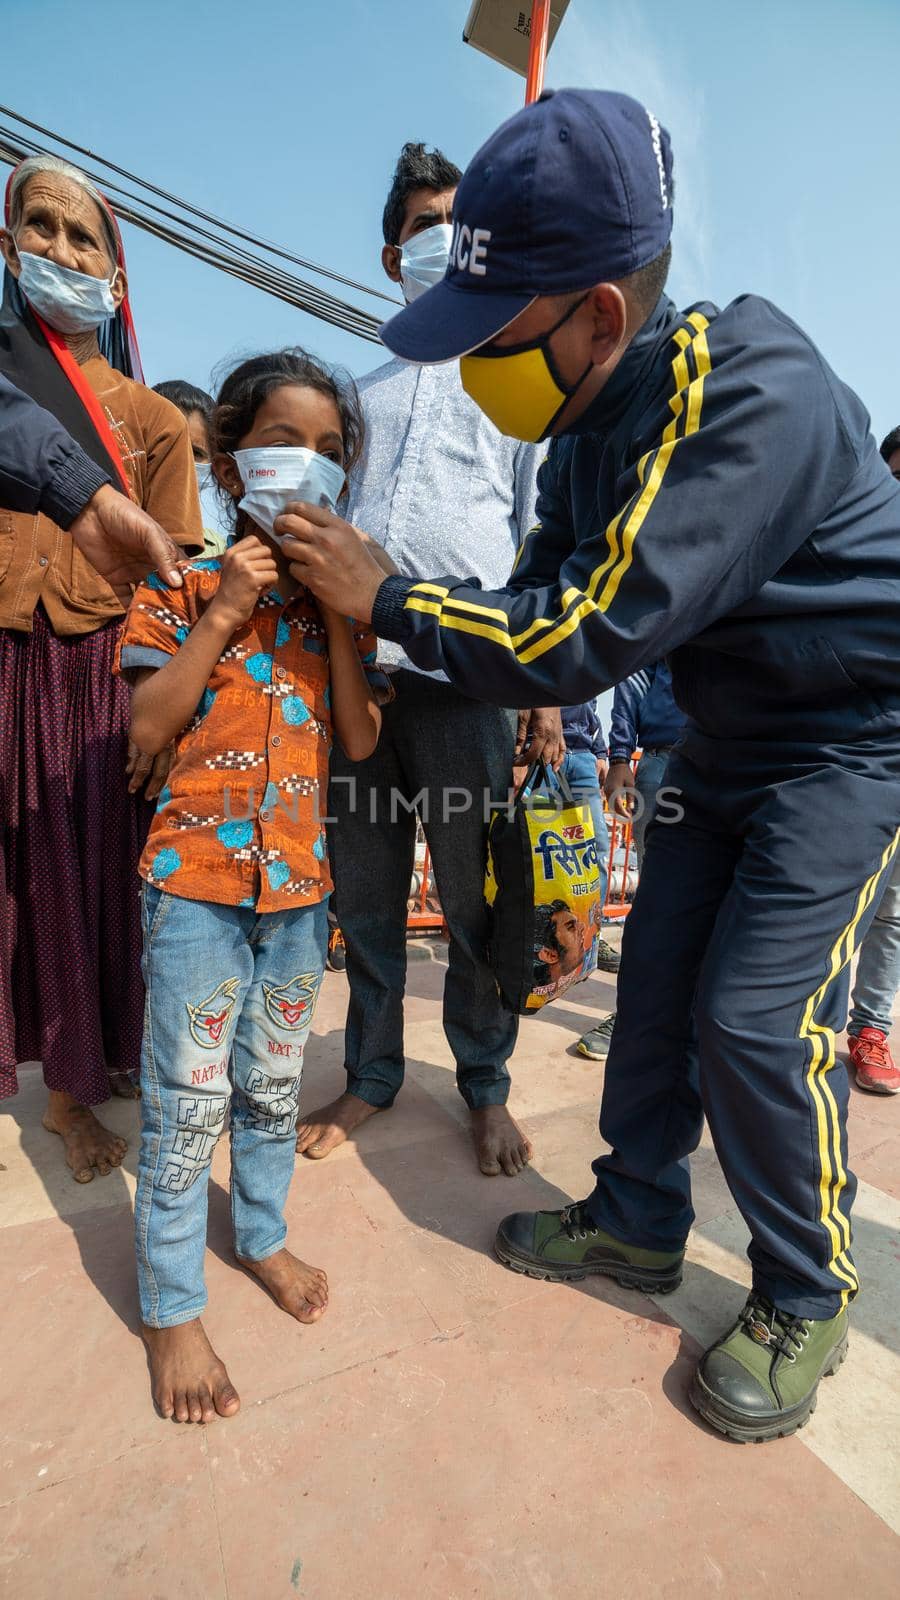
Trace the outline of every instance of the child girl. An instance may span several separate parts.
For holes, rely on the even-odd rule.
[[[350,759],[365,759],[377,745],[384,681],[373,671],[374,640],[316,602],[292,577],[272,526],[285,505],[295,499],[334,507],[362,445],[362,422],[356,392],[302,352],[291,350],[247,360],[225,380],[212,419],[213,465],[218,480],[235,505],[236,540],[221,557],[183,563],[184,588],[171,591],[155,574],[135,593],[119,649],[119,669],[133,677],[131,737],[141,751],[153,754],[175,741],[175,754],[141,861],[146,1008],[142,1060],[143,1126],[136,1205],[136,1243],[141,1314],[156,1403],[163,1416],[197,1422],[234,1414],[240,1401],[199,1320],[206,1303],[204,1273],[209,1165],[216,1142],[230,1115],[232,1213],[236,1256],[263,1284],[282,1308],[302,1322],[316,1321],[328,1306],[327,1279],[286,1250],[283,1209],[292,1174],[302,1062],[325,960],[330,882],[319,798],[324,800],[332,726]]]

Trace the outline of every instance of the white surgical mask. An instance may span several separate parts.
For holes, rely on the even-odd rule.
[[[116,309],[109,280],[94,277],[59,265],[46,257],[19,251],[21,270],[18,281],[20,289],[34,311],[58,332],[69,335],[96,330],[103,323],[114,315]]]
[[[302,501],[334,510],[346,479],[343,467],[310,449],[298,447],[269,447],[237,450],[233,453],[245,490],[239,505],[253,521],[280,544],[282,539],[274,530],[274,521],[292,501]]]
[[[440,223],[411,236],[401,247],[400,273],[405,302],[410,303],[443,278],[448,264],[452,231],[451,225]]]

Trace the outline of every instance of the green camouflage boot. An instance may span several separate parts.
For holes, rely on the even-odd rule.
[[[579,1281],[590,1275],[609,1275],[622,1286],[650,1293],[669,1293],[681,1283],[684,1251],[660,1252],[629,1245],[600,1230],[592,1221],[584,1203],[575,1203],[562,1210],[512,1214],[501,1222],[495,1241],[495,1252],[501,1262],[517,1272],[539,1279],[557,1281]]]
[[[760,1442],[791,1434],[803,1426],[815,1408],[820,1377],[834,1374],[847,1355],[848,1317],[845,1309],[829,1320],[812,1320],[781,1312],[762,1296],[752,1291],[734,1327],[702,1356],[690,1392],[691,1403],[710,1424],[730,1438],[742,1442]]]

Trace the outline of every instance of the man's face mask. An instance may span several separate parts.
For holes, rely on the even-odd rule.
[[[274,521],[292,501],[301,501],[334,510],[344,485],[345,473],[341,465],[307,448],[275,447],[236,450],[233,454],[246,492],[238,505],[252,520],[280,545],[283,539],[274,530]]]
[[[410,304],[429,288],[443,278],[448,264],[452,229],[451,225],[440,223],[411,236],[401,247],[400,269],[404,300]]]
[[[58,333],[70,335],[93,331],[116,313],[109,280],[94,277],[59,265],[48,258],[19,251],[21,270],[18,281],[20,289],[33,310]]]
[[[590,361],[574,384],[567,385],[559,373],[550,346],[551,337],[588,298],[585,292],[547,332],[525,343],[463,356],[458,364],[463,389],[502,434],[527,442],[538,442],[547,437],[566,403],[582,384],[594,364]]]

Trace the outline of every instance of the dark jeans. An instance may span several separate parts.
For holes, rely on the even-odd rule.
[[[443,1008],[444,1031],[456,1061],[459,1091],[471,1109],[506,1102],[509,1090],[508,1059],[516,1042],[518,1019],[501,1006],[494,976],[486,961],[487,925],[483,893],[486,838],[484,792],[505,800],[511,779],[516,713],[469,699],[445,683],[402,669],[393,676],[398,698],[384,708],[382,732],[376,752],[363,763],[348,762],[335,745],[332,759],[328,833],[335,884],[335,904],[346,947],[350,997],[345,1040],[348,1089],[371,1105],[391,1106],[404,1077],[403,1002],[406,974],[406,918],[415,847],[416,814],[410,803],[417,797],[450,942]]]

